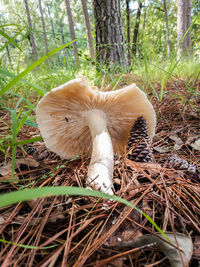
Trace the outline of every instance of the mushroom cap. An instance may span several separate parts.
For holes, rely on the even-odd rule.
[[[96,90],[96,88],[91,87],[86,77],[82,77],[70,81],[58,87],[53,89],[42,97],[37,106],[36,111],[36,119],[42,136],[47,147],[52,151],[56,153],[63,158],[70,159],[79,154],[84,152],[91,153],[92,147],[92,137],[87,122],[87,113],[91,110],[100,110],[105,113],[107,128],[112,140],[113,146],[115,152],[123,153],[124,149],[128,142],[128,137],[134,123],[138,117],[143,117],[146,121],[150,140],[154,136],[156,123],[156,116],[152,105],[143,91],[141,91],[134,83],[122,89],[109,92],[103,92]]]

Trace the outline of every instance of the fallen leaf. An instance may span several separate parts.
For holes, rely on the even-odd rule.
[[[192,256],[193,252],[193,245],[192,240],[190,237],[180,233],[176,233],[175,232],[176,237],[176,241],[174,237],[174,233],[170,232],[165,232],[165,234],[169,239],[171,241],[172,245],[164,239],[164,237],[159,233],[155,235],[149,234],[143,235],[139,237],[136,241],[132,240],[124,242],[119,242],[114,246],[117,248],[128,248],[143,247],[144,245],[148,245],[155,244],[165,255],[169,260],[171,264],[171,267],[179,267],[188,266]],[[182,264],[182,260],[183,258],[183,262]],[[177,244],[176,242],[177,239]]]
[[[191,145],[191,143],[192,143],[197,139],[199,138],[199,135],[195,134],[197,135],[189,135],[185,143],[185,145]]]
[[[182,145],[175,144],[173,149],[176,151],[180,150],[182,147]]]
[[[175,142],[175,143],[179,145],[183,145],[184,143],[181,138],[176,135],[170,135],[169,138]]]
[[[4,216],[0,215],[0,224],[1,226],[4,222],[5,223],[6,220],[5,220]]]
[[[9,162],[5,165],[0,167],[0,181],[9,180],[11,176],[12,172],[12,162]],[[13,182],[18,182],[19,178],[16,172],[14,172],[14,177]]]
[[[158,247],[168,258],[170,262],[172,267],[179,267],[188,266],[189,263],[191,259],[193,252],[193,244],[191,238],[183,234],[177,233],[175,233],[176,239],[174,238],[174,233],[166,232],[165,233],[170,240],[174,246],[171,245],[164,240],[162,235],[160,234],[152,235],[150,234],[144,235],[138,239],[135,243],[136,246],[141,246],[148,243],[156,242],[156,243]],[[181,254],[184,264],[183,266],[183,264],[180,255]],[[177,246],[176,241],[177,240],[178,246],[180,248],[176,248]]]
[[[191,147],[195,149],[195,150],[199,150],[200,152],[200,139],[196,140],[192,145],[191,143]]]
[[[34,159],[30,157],[30,158],[28,157],[26,158],[24,158],[16,159],[16,166],[20,165],[21,164],[28,165],[26,166],[33,167],[37,167],[39,166],[39,162],[38,162]]]
[[[11,173],[12,164],[10,161],[8,164],[1,167],[0,168],[0,175],[5,176]]]
[[[154,151],[161,153],[166,153],[172,150],[171,149],[170,147],[164,147],[156,146],[152,148],[154,149],[152,150],[156,150]]]
[[[0,175],[0,180],[6,180],[10,179],[12,172],[12,163],[11,161],[7,163],[7,164],[0,167]],[[39,164],[35,159],[27,157],[28,158],[24,158],[16,159],[16,167],[19,167],[21,164],[26,165],[30,167],[38,167],[39,165]],[[14,174],[14,181],[12,182],[18,182],[19,178],[16,172]]]
[[[181,138],[180,138],[176,135],[170,135],[169,138],[175,142],[174,149],[175,151],[176,149],[176,151],[181,149],[184,144],[184,143]]]

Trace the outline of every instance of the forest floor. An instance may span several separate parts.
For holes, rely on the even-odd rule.
[[[118,203],[110,201],[104,209],[106,200],[82,196],[62,196],[57,197],[47,197],[43,199],[37,199],[0,209],[0,232],[1,236],[0,251],[0,263],[1,267],[16,266],[42,267],[47,266],[118,266],[169,266],[169,260],[159,242],[152,241],[143,243],[138,241],[148,234],[154,235],[157,231],[153,225],[137,211]],[[169,157],[173,154],[195,166],[200,170],[200,82],[196,82],[189,91],[186,85],[186,80],[174,79],[168,82],[163,100],[159,102],[153,94],[149,96],[157,113],[157,124],[156,135],[153,141],[154,163],[134,163],[125,158],[115,157],[114,182],[117,195],[130,201],[153,219],[164,232],[182,233],[183,243],[189,242],[186,236],[190,236],[193,244],[193,251],[189,251],[191,258],[190,266],[199,266],[200,262],[200,179],[197,172],[194,176],[187,169],[181,170],[170,166],[166,163],[162,163],[164,158]],[[11,191],[28,188],[41,187],[50,185],[77,186],[84,187],[85,174],[87,170],[89,159],[75,159],[70,161],[62,160],[56,155],[46,149],[43,142],[36,142],[17,149],[15,181],[9,183],[11,164],[10,159],[0,152],[0,192],[5,193]],[[24,125],[18,136],[18,140],[39,136],[38,128]],[[4,109],[0,109],[1,118],[10,125],[10,113]],[[135,82],[135,77],[128,76],[121,80],[121,85]],[[3,137],[8,131],[8,127],[0,121],[0,133]],[[37,247],[33,249],[19,246],[18,244]],[[5,244],[2,239],[11,242]],[[160,90],[159,83],[156,89]],[[137,81],[138,87],[141,81]]]

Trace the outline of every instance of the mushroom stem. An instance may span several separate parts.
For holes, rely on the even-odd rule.
[[[99,110],[95,109],[87,112],[87,122],[91,133],[92,139],[92,154],[87,176],[86,183],[90,188],[96,189],[109,194],[113,194],[114,190],[112,180],[113,176],[114,156],[112,142],[109,134],[107,128],[106,117],[105,113]]]

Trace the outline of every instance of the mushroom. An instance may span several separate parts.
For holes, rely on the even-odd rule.
[[[93,188],[113,195],[114,191],[112,180],[114,164],[114,153],[124,153],[132,126],[138,117],[143,117],[147,123],[148,133],[151,140],[155,131],[156,118],[154,110],[143,91],[142,91],[134,84],[118,90],[109,92],[101,92],[96,87],[92,87],[86,77],[80,77],[53,89],[45,95],[39,102],[36,109],[36,117],[39,128],[47,148],[56,153],[62,158],[70,159],[83,152],[91,156],[88,172],[86,180],[86,184],[89,188]]]

